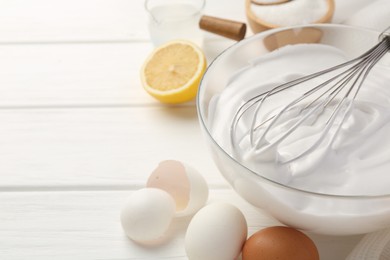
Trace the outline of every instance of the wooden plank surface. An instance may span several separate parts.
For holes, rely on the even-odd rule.
[[[151,51],[153,47],[149,42],[145,43],[138,42],[114,43],[95,43],[71,44],[67,43],[51,44],[0,44],[0,108],[35,106],[56,107],[97,105],[101,106],[122,105],[136,105],[149,104],[165,106],[160,104],[146,93],[141,86],[140,77],[141,66]],[[211,39],[206,39],[207,47],[204,48],[209,62],[217,55],[227,47],[231,45],[233,41],[221,39]]]
[[[147,15],[144,8],[144,0],[70,0],[66,1],[58,0],[33,0],[29,1],[17,0],[8,1],[2,0],[0,3],[0,43],[6,43],[10,44],[19,43],[64,43],[128,41],[134,41],[149,42],[149,36],[147,30]],[[245,22],[244,2],[238,2],[235,0],[226,0],[221,4],[220,0],[207,0],[204,13],[208,15],[216,16]]]
[[[186,162],[196,168],[212,183],[225,183],[214,165],[206,144],[202,138],[195,106],[179,107],[129,106],[125,107],[100,108],[92,107],[81,108],[77,107],[4,109],[0,110],[0,120],[2,124],[0,131],[0,157],[4,159],[0,166],[1,177],[0,188],[9,187],[13,188],[32,185],[44,186],[53,185],[116,185],[145,180],[160,160],[174,159]]]
[[[112,0],[108,1],[102,0],[71,0],[67,1],[55,0],[35,0],[31,1],[15,0],[13,1],[1,1],[0,16],[0,42],[6,43],[25,42],[35,43],[50,42],[67,42],[98,41],[127,40],[131,39],[138,40],[148,40],[146,17],[142,0]]]
[[[190,217],[176,219],[172,224],[166,241],[161,245],[150,247],[139,245],[126,238],[121,228],[119,218],[120,210],[127,197],[132,191],[130,186],[128,190],[74,191],[15,192],[6,192],[0,193],[1,208],[0,213],[0,251],[2,259],[143,259],[187,259],[184,248],[184,238],[186,228],[190,221]],[[238,207],[244,214],[248,223],[248,233],[251,234],[264,227],[278,224],[278,222],[270,218],[263,212],[255,210],[229,189],[213,189],[208,203],[228,202]],[[312,236],[319,246],[321,259],[340,259],[348,253],[360,237],[355,236],[348,239],[337,237]]]
[[[186,162],[197,168],[206,179],[210,188],[210,202],[227,201],[239,207],[247,218],[250,234],[263,227],[278,224],[272,218],[250,206],[235,194],[218,172],[200,130],[194,101],[177,107],[162,105],[146,94],[141,86],[139,76],[140,66],[152,49],[147,30],[147,19],[142,0],[50,0],[12,1],[0,0],[0,259],[186,259],[183,244],[185,228],[191,218],[178,220],[174,225],[171,239],[165,244],[152,248],[140,246],[127,239],[120,227],[119,210],[130,192],[143,186],[148,175],[161,160],[174,159]],[[361,236],[337,237],[311,235],[319,248],[322,260],[343,259],[358,241]],[[207,0],[205,14],[245,22],[244,2],[233,0]],[[204,50],[209,62],[234,42],[205,32]],[[340,0],[345,11],[350,0]],[[337,12],[337,19],[342,21],[342,14]],[[360,7],[364,0],[359,0]]]

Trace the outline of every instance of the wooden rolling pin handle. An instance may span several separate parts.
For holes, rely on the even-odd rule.
[[[234,40],[238,41],[242,40],[245,36],[246,32],[246,24],[244,23],[215,17],[203,15],[200,20],[199,25],[200,28],[206,31],[220,35]]]

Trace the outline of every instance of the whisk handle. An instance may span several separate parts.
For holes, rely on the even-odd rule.
[[[380,41],[385,40],[383,39],[388,38],[390,41],[390,26],[388,27],[380,34],[378,38],[379,40]]]

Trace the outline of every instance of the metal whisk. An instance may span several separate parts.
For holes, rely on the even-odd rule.
[[[356,96],[367,76],[376,63],[390,50],[390,27],[380,34],[378,44],[360,56],[354,59],[341,64],[283,84],[275,87],[268,91],[259,94],[244,102],[238,109],[233,119],[230,130],[231,142],[234,154],[240,155],[240,144],[245,143],[250,145],[259,160],[266,159],[270,157],[275,158],[275,152],[281,144],[288,145],[296,138],[301,128],[310,127],[318,129],[309,139],[299,146],[299,152],[294,154],[281,155],[279,150],[277,156],[278,163],[283,164],[291,163],[315,152],[322,154],[318,150],[325,150],[330,147],[335,140],[343,124],[351,113]],[[272,103],[280,95],[286,95],[286,91],[304,86],[298,97],[294,98],[276,111],[266,111],[265,106]],[[320,76],[323,81],[318,82]],[[321,156],[317,154],[316,158]]]

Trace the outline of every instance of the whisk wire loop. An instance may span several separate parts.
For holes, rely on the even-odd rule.
[[[390,35],[382,33],[380,42],[358,57],[340,64],[282,84],[255,96],[244,102],[238,109],[232,120],[230,131],[231,144],[234,152],[239,154],[240,144],[245,138],[249,138],[249,143],[258,156],[268,151],[274,151],[279,144],[292,142],[286,140],[301,127],[306,125],[319,127],[318,119],[324,116],[325,110],[331,106],[335,106],[321,125],[322,130],[296,155],[279,159],[280,164],[291,163],[317,151],[321,147],[324,151],[330,147],[335,140],[343,124],[352,112],[354,101],[370,71],[375,65],[390,49]],[[267,116],[263,109],[269,99],[291,88],[299,86],[311,80],[317,79],[330,73],[329,78],[305,91],[298,97],[289,102],[275,113]],[[249,128],[238,136],[237,128],[245,116],[250,118]],[[291,112],[295,112],[295,117],[285,120],[285,116],[289,116]],[[272,137],[267,137],[270,133]]]

